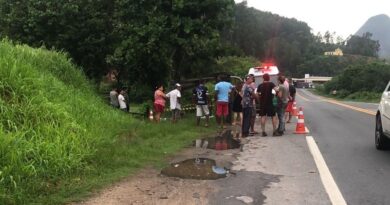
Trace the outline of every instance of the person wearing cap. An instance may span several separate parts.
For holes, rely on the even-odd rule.
[[[222,129],[223,127],[224,129],[224,122],[229,113],[229,108],[228,110],[229,104],[229,94],[231,90],[234,86],[229,82],[227,82],[226,78],[221,78],[221,81],[216,84],[215,87],[216,110],[216,117],[218,124],[220,124]]]
[[[166,95],[170,100],[170,108],[172,112],[172,123],[176,123],[179,118],[180,118],[181,104],[180,105],[181,94],[180,89],[181,91],[181,85],[178,83],[175,84],[175,89],[171,91],[167,94]]]

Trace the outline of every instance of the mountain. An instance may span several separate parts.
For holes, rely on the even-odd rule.
[[[364,33],[369,32],[373,34],[372,39],[375,40],[379,40],[380,46],[379,57],[385,58],[389,58],[390,56],[390,37],[389,39],[390,33],[390,17],[384,14],[374,16],[368,19],[362,27],[357,31],[355,35],[363,36],[361,35]]]

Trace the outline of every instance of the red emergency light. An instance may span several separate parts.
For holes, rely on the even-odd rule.
[[[272,63],[264,63],[259,67],[257,67],[255,68],[263,73],[271,72],[271,67],[276,66]]]

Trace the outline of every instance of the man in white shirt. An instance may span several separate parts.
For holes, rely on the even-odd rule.
[[[122,90],[121,91],[118,97],[119,106],[120,110],[125,111],[126,113],[127,109],[126,102],[124,96],[124,92],[126,91]]]
[[[171,91],[167,94],[166,95],[170,100],[170,108],[172,112],[172,122],[174,123],[178,122],[177,121],[180,117],[181,104],[180,103],[181,94],[180,89],[181,91],[181,86],[178,82],[175,86],[177,88]]]

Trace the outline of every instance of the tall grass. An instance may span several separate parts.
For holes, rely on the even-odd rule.
[[[136,120],[121,111],[112,109],[101,100],[80,70],[76,68],[65,54],[44,49],[33,49],[27,46],[15,45],[3,39],[0,43],[0,200],[0,204],[61,204],[76,200],[80,200],[94,190],[128,175],[135,170],[148,164],[160,164],[163,159],[170,154],[175,152],[203,133],[211,133],[212,129],[194,127],[194,117],[192,116],[173,126],[167,121],[158,125]]]
[[[80,70],[76,68],[64,54],[43,49],[32,49],[27,46],[15,45],[3,39],[0,43],[0,148],[0,204],[19,204],[26,203],[26,196],[40,195],[57,184],[59,179],[71,174],[84,172],[87,166],[88,159],[95,155],[98,147],[111,141],[113,137],[131,125],[134,121],[126,115],[108,108],[93,92],[92,88]]]

